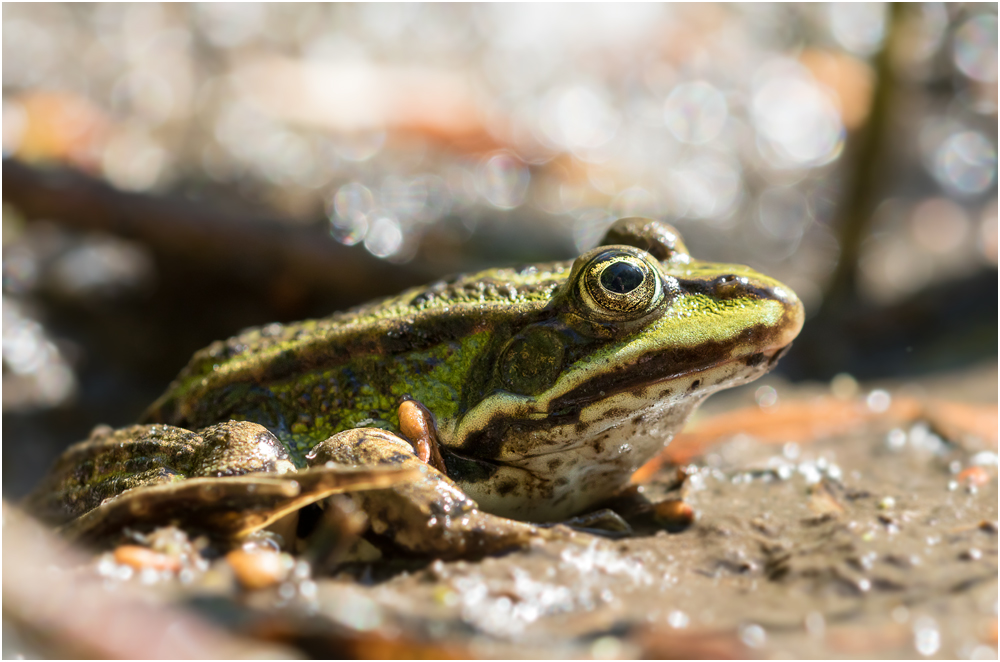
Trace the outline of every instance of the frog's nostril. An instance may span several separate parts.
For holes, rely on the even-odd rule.
[[[716,278],[714,284],[715,294],[720,297],[727,298],[737,296],[744,292],[749,282],[747,278],[743,277],[739,277],[733,274],[728,274]]]

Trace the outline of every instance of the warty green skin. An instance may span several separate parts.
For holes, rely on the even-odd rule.
[[[566,276],[566,264],[554,264],[520,270],[490,270],[419,288],[319,320],[254,328],[198,351],[165,394],[146,411],[145,420],[195,428],[228,419],[253,420],[272,430],[289,447],[294,462],[303,467],[305,454],[319,442],[340,431],[357,427],[375,427],[398,431],[397,407],[405,398],[419,401],[434,413],[440,431],[496,387],[493,366],[506,341],[521,327],[552,316],[545,308]]]
[[[301,468],[310,449],[337,432],[361,426],[399,431],[396,409],[403,399],[416,399],[432,412],[448,475],[488,513],[538,521],[557,520],[585,511],[626,485],[632,472],[667,444],[693,409],[711,392],[753,379],[769,370],[802,326],[802,306],[789,288],[746,267],[693,261],[679,239],[658,264],[666,292],[662,302],[642,318],[621,323],[593,318],[578,297],[579,272],[591,253],[575,261],[488,271],[462,276],[321,319],[249,330],[198,352],[164,395],[146,412],[146,421],[195,429],[234,419],[260,422],[288,447],[291,461]],[[669,235],[670,227],[649,221],[646,227]]]

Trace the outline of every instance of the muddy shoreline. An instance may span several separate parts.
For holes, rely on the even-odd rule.
[[[166,610],[180,609],[233,645],[228,654],[372,657],[821,658],[986,658],[996,656],[998,506],[996,437],[983,439],[970,415],[932,418],[921,409],[911,421],[890,417],[907,398],[962,397],[967,411],[996,417],[986,390],[996,379],[996,366],[961,376],[967,394],[948,380],[862,389],[852,398],[860,417],[849,431],[823,436],[813,420],[785,442],[738,432],[717,436],[680,466],[664,461],[642,485],[641,496],[617,504],[636,530],[626,538],[582,532],[567,541],[538,541],[526,549],[480,560],[432,561],[363,554],[326,572],[287,552],[293,566],[273,581],[251,590],[237,580],[224,555],[177,546],[199,562],[153,573],[124,562],[112,552],[91,552],[58,562],[67,568],[57,578],[36,568],[37,582],[76,582],[75,600],[88,600],[93,591],[112,596],[108,610],[138,601]],[[50,655],[86,651],[31,605],[32,597],[17,597],[4,581],[5,628],[16,635],[3,654]],[[825,388],[793,387],[772,382],[784,408],[765,430],[797,419],[794,408],[815,405]],[[692,434],[730,416],[759,390],[718,398],[694,424]],[[666,519],[649,505],[671,499],[691,507],[691,522]],[[22,525],[5,504],[6,552]],[[4,560],[5,577],[17,569],[17,547]],[[218,649],[198,649],[197,656],[212,656]]]

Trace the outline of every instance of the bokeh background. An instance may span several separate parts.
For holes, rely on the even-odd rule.
[[[3,4],[3,492],[17,498],[35,482],[58,451],[100,423],[123,425],[134,421],[198,348],[250,325],[317,316],[453,272],[572,257],[593,246],[614,217],[652,215],[677,225],[697,258],[744,263],[786,282],[803,298],[809,315],[805,330],[779,369],[791,381],[898,378],[997,363],[997,8],[995,4],[501,5],[350,4]]]

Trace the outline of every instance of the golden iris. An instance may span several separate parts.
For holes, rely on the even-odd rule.
[[[662,295],[662,285],[658,271],[647,263],[642,257],[620,249],[611,249],[598,254],[584,270],[582,294],[586,303],[601,316],[613,319],[631,319],[643,315],[659,302]]]

